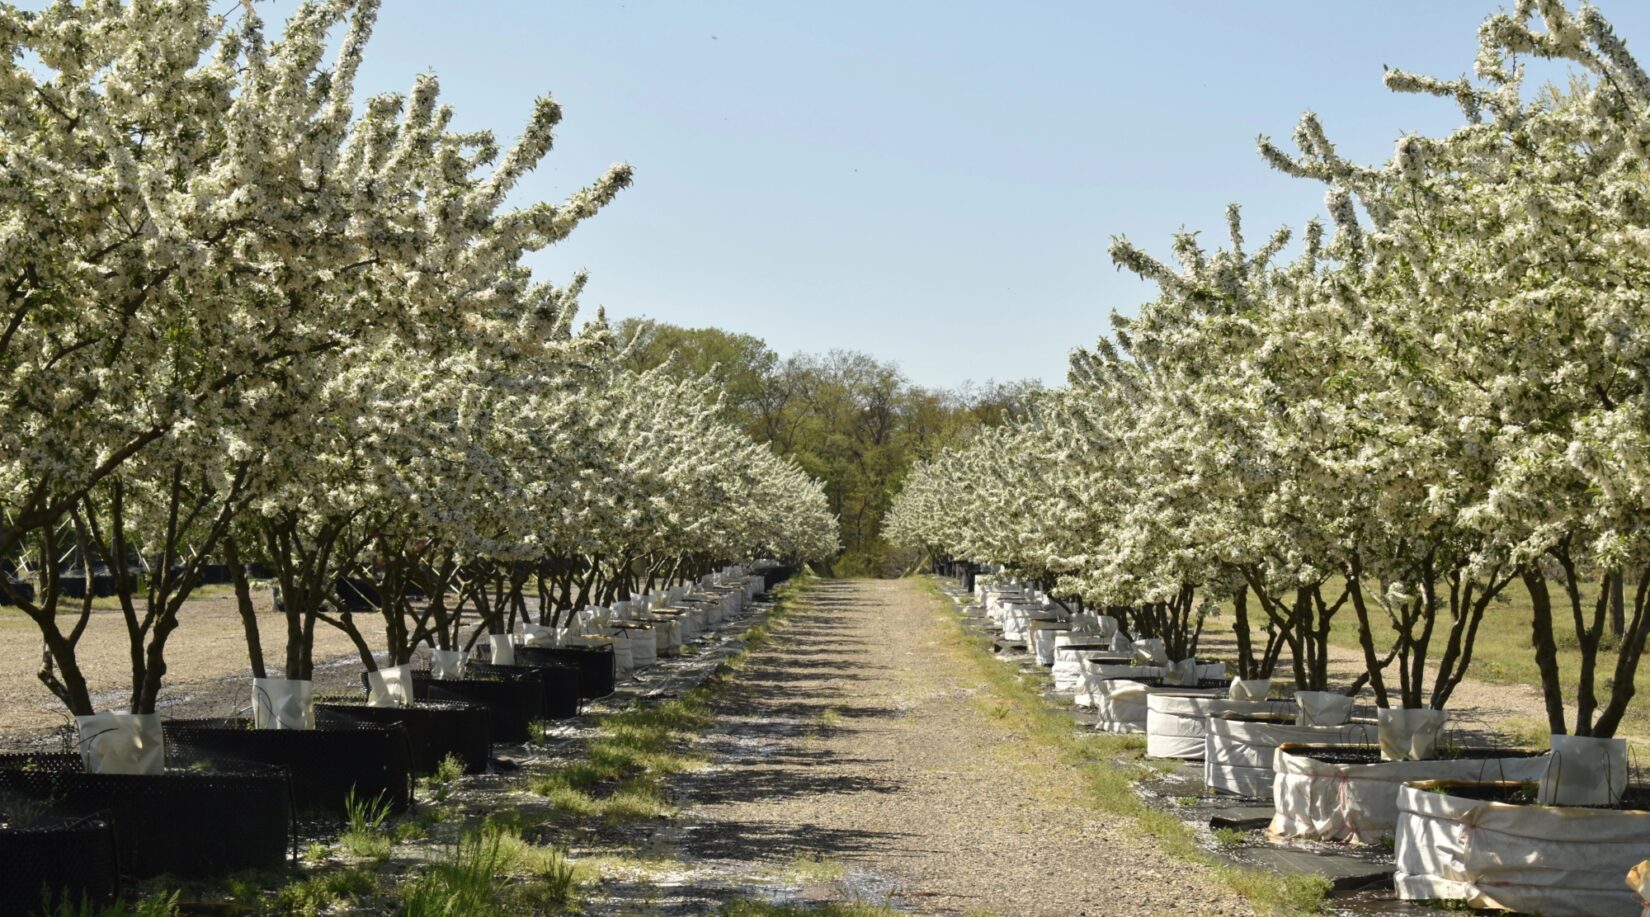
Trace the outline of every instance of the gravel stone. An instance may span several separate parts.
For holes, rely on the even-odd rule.
[[[989,714],[990,701],[968,661],[947,639],[954,626],[919,582],[907,580],[817,582],[768,646],[758,650],[716,706],[716,726],[698,744],[712,767],[674,779],[673,789],[690,829],[676,839],[676,853],[694,875],[723,889],[743,879],[767,897],[789,897],[774,887],[804,859],[837,865],[838,877],[793,882],[799,899],[864,901],[933,914],[1057,915],[1249,914],[1248,907],[1205,869],[1168,856],[1119,821],[1081,806],[1078,774]]]

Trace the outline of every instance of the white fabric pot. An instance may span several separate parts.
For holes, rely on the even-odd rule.
[[[612,639],[615,671],[617,675],[621,675],[631,672],[635,668],[632,652],[631,641],[627,632],[622,631]]]
[[[1205,692],[1199,691],[1152,689],[1147,698],[1147,756],[1198,759],[1204,755],[1208,717],[1217,713],[1261,714],[1271,711],[1273,707],[1269,702],[1235,701],[1219,696],[1212,690]]]
[[[1207,719],[1204,757],[1206,786],[1213,791],[1271,800],[1274,794],[1274,760],[1277,747],[1287,743],[1322,745],[1372,745],[1376,739],[1376,729],[1373,723],[1335,726],[1303,726],[1288,724],[1227,719],[1219,715]]]
[[[1440,710],[1403,708],[1383,709],[1377,711],[1382,758],[1389,760],[1426,760],[1436,757],[1438,739],[1448,714]]]
[[[1030,638],[1028,642],[1038,665],[1052,666],[1055,661],[1055,639],[1069,630],[1063,625],[1042,623],[1032,625],[1029,632]]]
[[[405,708],[411,706],[413,699],[413,670],[411,665],[391,666],[367,673],[368,691],[368,707],[394,707]]]
[[[431,654],[431,674],[434,679],[441,680],[455,680],[463,678],[466,665],[466,656],[462,650],[450,650],[432,649]]]
[[[1125,679],[1111,679],[1098,682],[1089,695],[1096,712],[1096,729],[1115,734],[1145,734],[1148,712],[1147,705],[1149,690],[1142,682]]]
[[[313,683],[308,680],[290,680],[283,678],[254,678],[252,690],[254,727],[258,729],[290,729],[305,730],[315,728],[313,704]]]
[[[1552,760],[1541,781],[1538,798],[1543,805],[1578,806],[1613,806],[1619,804],[1626,789],[1629,776],[1626,741],[1622,739],[1551,735]]]
[[[1297,691],[1294,696],[1298,707],[1296,721],[1298,725],[1309,726],[1331,726],[1343,724],[1350,720],[1356,698],[1339,692],[1323,691]]]
[[[657,633],[650,627],[634,627],[624,629],[628,636],[632,654],[633,667],[638,670],[653,665],[657,662]]]
[[[1154,667],[1090,662],[1084,661],[1082,671],[1082,679],[1073,701],[1080,707],[1096,707],[1098,694],[1109,681],[1117,679],[1128,679],[1141,680],[1160,677],[1162,670]]]
[[[489,643],[491,651],[490,662],[495,665],[515,665],[514,647],[510,635],[489,635]]]
[[[96,774],[159,774],[164,771],[165,763],[163,730],[159,715],[122,712],[107,712],[76,717],[79,750],[86,772]]]
[[[1002,635],[1005,640],[1011,642],[1020,642],[1024,640],[1026,635],[1026,629],[1029,624],[1029,613],[1025,607],[1020,605],[1010,605],[1005,611],[1002,621]]]
[[[1401,900],[1434,899],[1461,901],[1474,908],[1498,908],[1553,916],[1638,915],[1641,903],[1625,878],[1650,848],[1650,812],[1514,804],[1477,800],[1449,794],[1449,788],[1408,785],[1397,792],[1398,820],[1395,841],[1395,888]]]
[[[1274,757],[1274,816],[1268,832],[1278,837],[1341,841],[1369,845],[1393,836],[1398,818],[1397,792],[1402,784],[1412,781],[1434,780],[1534,782],[1540,779],[1550,759],[1546,756],[1513,756],[1497,758],[1431,760],[1336,764],[1313,759],[1310,750],[1294,751],[1280,747]]]
[[[680,627],[674,620],[660,620],[653,623],[657,639],[659,656],[679,656],[682,643]]]
[[[1253,701],[1266,699],[1270,691],[1272,680],[1268,678],[1254,679],[1243,679],[1235,676],[1230,683],[1228,694],[1229,699],[1236,700]]]
[[[1055,634],[1054,643],[1054,659],[1051,672],[1056,690],[1069,691],[1081,685],[1087,655],[1098,651],[1093,644],[1100,642],[1093,636],[1068,632]]]

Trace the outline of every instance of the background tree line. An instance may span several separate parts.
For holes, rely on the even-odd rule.
[[[619,340],[631,342],[626,357],[632,369],[644,370],[670,363],[683,375],[711,375],[723,392],[721,409],[726,419],[745,428],[755,438],[794,458],[807,472],[824,481],[831,509],[840,518],[843,549],[831,571],[838,575],[893,575],[916,559],[900,554],[881,537],[882,521],[911,466],[964,439],[981,426],[997,425],[1023,412],[1027,394],[1039,387],[1035,381],[968,383],[958,389],[930,389],[912,383],[895,365],[858,351],[844,350],[781,357],[762,338],[710,328],[689,328],[643,319],[625,319],[617,325]]]

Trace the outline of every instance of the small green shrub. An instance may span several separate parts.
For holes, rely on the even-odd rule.
[[[304,915],[308,917],[331,911],[341,906],[348,907],[367,900],[379,892],[377,881],[371,873],[362,869],[351,869],[312,876],[302,881],[286,885],[276,892],[272,907],[276,913]]]
[[[436,803],[445,803],[455,790],[465,771],[464,761],[452,754],[448,754],[438,765],[434,773],[423,779],[424,786],[432,801]]]
[[[392,847],[392,841],[384,826],[390,811],[389,801],[382,795],[369,800],[358,798],[353,787],[346,798],[347,831],[340,837],[340,845],[346,852],[359,857],[381,860],[388,856]]]
[[[130,905],[120,899],[106,906],[99,906],[83,898],[77,901],[70,899],[59,899],[54,904],[49,894],[43,895],[41,913],[50,917],[175,917],[178,913],[179,892],[170,894],[160,895]]]
[[[1212,834],[1217,844],[1223,847],[1234,847],[1243,845],[1249,838],[1248,833],[1239,829],[1226,827],[1214,828]]]
[[[499,889],[500,864],[503,860],[503,831],[495,827],[463,835],[445,859],[432,865],[405,888],[403,917],[457,917],[498,913],[496,905]]]

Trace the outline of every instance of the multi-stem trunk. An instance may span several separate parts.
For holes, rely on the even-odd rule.
[[[1642,568],[1634,592],[1631,617],[1627,617],[1605,703],[1600,707],[1596,682],[1602,638],[1607,627],[1613,589],[1612,579],[1623,575],[1619,569],[1603,573],[1590,617],[1581,593],[1580,574],[1566,538],[1548,552],[1562,576],[1561,591],[1570,616],[1580,661],[1577,677],[1577,707],[1573,731],[1567,728],[1563,687],[1558,666],[1554,605],[1548,576],[1534,563],[1520,571],[1532,602],[1532,638],[1551,733],[1612,738],[1636,690],[1634,684],[1650,630],[1650,616],[1646,608],[1650,586],[1650,568]]]
[[[20,609],[35,625],[41,635],[43,646],[41,667],[37,677],[65,706],[72,715],[91,715],[94,711],[86,679],[77,656],[77,647],[91,616],[93,591],[89,569],[82,569],[85,586],[79,609],[65,631],[59,614],[64,585],[58,561],[64,548],[57,525],[43,525],[31,533],[36,540],[36,555],[39,559],[38,588],[31,597],[11,587],[9,579],[0,576],[0,589],[4,590],[10,604]],[[82,525],[75,525],[74,531],[79,557],[86,557],[88,540]]]
[[[128,492],[119,477],[108,481],[106,502],[98,499],[98,492],[89,493],[74,513],[77,527],[84,526],[90,542],[112,574],[127,633],[131,667],[130,710],[136,713],[153,713],[167,672],[165,656],[169,638],[179,625],[179,612],[201,579],[207,559],[219,546],[239,505],[246,468],[239,469],[226,492],[219,494],[206,487],[191,487],[185,480],[182,466],[175,464],[162,494],[163,526],[150,543],[153,563],[146,576],[132,566],[137,551],[128,529]],[[144,589],[139,607],[138,588]],[[194,551],[184,551],[189,540]]]

